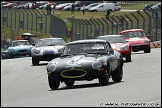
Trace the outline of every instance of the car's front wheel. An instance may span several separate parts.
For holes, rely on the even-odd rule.
[[[126,62],[131,62],[131,53],[127,55],[126,58]]]
[[[106,73],[108,73],[106,69],[105,70],[105,71],[100,73],[100,75],[98,79],[100,84],[103,85],[107,85],[109,82],[109,75]]]
[[[48,79],[49,87],[53,90],[59,89],[58,88],[60,84],[60,81],[57,79],[52,78],[49,76],[48,75]]]
[[[14,55],[12,54],[10,54],[10,58],[14,58]]]
[[[37,58],[33,57],[32,58],[32,62],[33,66],[38,65],[39,64],[39,60]]]
[[[122,80],[123,76],[123,67],[120,63],[119,65],[116,70],[115,70],[111,73],[112,79],[114,82],[120,82]]]
[[[144,50],[144,53],[150,53],[152,51],[150,50],[152,49],[148,48]]]
[[[64,82],[66,86],[73,86],[75,82],[76,81],[66,81]]]

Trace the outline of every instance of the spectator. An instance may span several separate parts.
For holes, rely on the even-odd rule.
[[[109,19],[110,11],[108,8],[105,12],[105,15],[106,19]]]
[[[49,3],[47,6],[47,14],[51,14],[51,5]]]
[[[85,13],[85,4],[83,4],[83,16]]]
[[[51,14],[52,8],[51,9],[51,4],[49,4],[49,14]]]
[[[53,2],[53,8],[55,11],[56,4],[57,3]]]
[[[29,9],[29,3],[27,6],[27,9]]]
[[[32,5],[31,9],[34,9],[35,4],[33,2]]]
[[[46,7],[47,11],[47,16],[49,13],[48,12],[49,8],[49,4],[47,4],[47,9]]]
[[[71,9],[71,13],[74,13],[74,4],[72,4]]]

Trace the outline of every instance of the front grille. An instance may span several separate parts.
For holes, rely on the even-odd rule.
[[[85,76],[87,72],[85,70],[79,69],[68,69],[70,70],[66,70],[61,72],[61,76],[65,78],[76,78]]]
[[[50,50],[51,51],[46,50],[48,51],[44,51],[43,55],[44,53],[44,56],[53,55],[54,55],[54,52]]]
[[[27,52],[27,50],[23,49],[25,50],[20,50],[17,52]]]

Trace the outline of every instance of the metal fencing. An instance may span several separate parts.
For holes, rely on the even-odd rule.
[[[50,16],[45,13],[42,11],[43,12],[33,9],[28,9],[30,10],[24,9],[25,10],[9,9],[1,9],[1,25],[17,30],[21,30],[32,31],[44,33],[49,33],[50,28],[49,23],[50,25]]]
[[[1,9],[1,26],[4,26],[10,28],[11,32],[11,40],[14,39],[15,36],[20,36],[19,31],[19,30],[23,30],[29,32],[44,33],[49,33],[54,37],[61,37],[65,39],[66,33],[65,28],[66,30],[66,24],[59,18],[40,10],[36,9],[25,9],[21,10],[15,9]]]
[[[43,33],[49,33],[54,37],[61,37],[65,39],[66,39],[67,35],[71,37],[71,41],[83,39],[95,38],[100,35],[117,34],[121,34],[119,33],[123,30],[130,29],[137,29],[137,28],[145,30],[146,34],[150,34],[150,38],[152,42],[153,41],[161,40],[161,6],[160,9],[156,10],[147,11],[145,10],[141,10],[120,16],[112,16],[111,15],[109,19],[104,18],[106,17],[100,18],[95,18],[91,17],[90,19],[77,19],[73,17],[67,19],[71,22],[72,26],[71,30],[67,30],[66,23],[62,20],[58,17],[60,16],[49,15],[46,13],[42,11],[38,11],[37,9],[26,10],[6,9],[1,9],[1,25],[10,28],[12,33],[10,33],[15,35],[11,36],[12,40],[16,35],[19,36],[19,30],[23,30]]]
[[[146,34],[150,34],[150,38],[152,42],[153,41],[161,40],[161,8],[160,6],[160,10],[150,10],[152,11],[140,10],[135,12],[131,12],[128,14],[127,14],[120,16],[112,16],[108,19],[104,18],[95,18],[91,17],[90,19],[77,19],[73,17],[74,18],[68,18],[68,19],[72,24],[72,30],[71,39],[72,41],[76,40],[92,38],[95,38],[100,35],[119,34],[122,30],[131,29],[144,29],[146,33]]]
[[[162,1],[117,1],[121,4],[145,4],[154,3],[158,3]]]
[[[51,15],[50,26],[50,35],[51,33],[53,37],[59,37],[65,39],[66,39],[66,23],[61,19],[57,16],[55,16]]]

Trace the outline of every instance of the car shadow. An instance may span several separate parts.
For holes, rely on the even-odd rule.
[[[29,56],[15,56],[14,58],[10,58],[8,59],[13,59],[22,58],[31,57]]]
[[[129,61],[123,60],[123,63],[128,63],[132,62],[132,60],[128,62]]]
[[[109,84],[107,85],[100,85],[99,83],[85,84],[75,85],[75,84],[72,86],[66,86],[66,85],[63,87],[56,89],[58,90],[62,90],[75,89],[87,88],[96,87],[100,87],[109,86],[115,84],[124,82],[125,81],[122,81],[118,82],[109,82]],[[54,90],[47,90],[50,91],[56,91]]]
[[[130,55],[141,54],[146,54],[143,52],[134,52]]]
[[[41,66],[49,64],[47,63],[41,63],[37,65],[30,65],[33,66]]]

